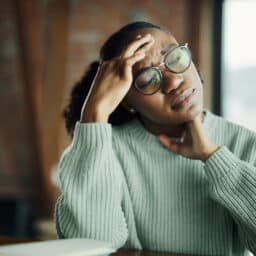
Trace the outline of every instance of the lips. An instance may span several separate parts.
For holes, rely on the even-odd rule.
[[[190,88],[186,89],[185,91],[183,91],[181,95],[180,94],[177,98],[176,97],[172,103],[172,108],[176,108],[178,107],[187,101],[190,97],[195,92],[195,88]]]

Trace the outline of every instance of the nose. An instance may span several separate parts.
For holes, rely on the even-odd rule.
[[[162,72],[163,76],[162,92],[165,94],[170,94],[174,92],[174,90],[175,90],[183,83],[184,79],[183,74],[178,74],[168,71],[164,71],[166,72]]]

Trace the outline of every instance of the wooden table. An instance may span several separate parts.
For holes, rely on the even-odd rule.
[[[114,256],[192,256],[190,255],[178,254],[172,253],[156,252],[146,251],[142,251],[127,249],[121,249],[116,252],[117,253],[111,254]],[[0,245],[15,244],[29,242],[34,242],[35,240],[28,239],[22,238],[16,238],[12,237],[0,236]]]
[[[28,239],[24,238],[20,238],[5,236],[0,236],[0,245],[16,244],[21,243],[32,242],[36,241],[29,238]]]
[[[116,256],[190,256],[190,255],[170,253],[162,252],[143,251],[141,251],[127,249],[120,249],[119,251],[111,255]]]

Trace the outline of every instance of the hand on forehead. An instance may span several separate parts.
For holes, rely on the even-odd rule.
[[[155,66],[159,65],[163,60],[165,53],[173,46],[179,45],[175,39],[171,34],[164,31],[153,29],[147,29],[146,31],[142,31],[141,35],[150,34],[152,35],[154,39],[154,43],[150,48],[150,49],[146,51],[146,55],[144,59],[139,62],[135,65],[135,69],[138,70],[144,67]]]

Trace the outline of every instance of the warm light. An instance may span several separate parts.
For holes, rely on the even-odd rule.
[[[225,118],[254,130],[256,130],[256,103],[255,99],[256,81],[256,35],[255,31],[256,19],[256,0],[225,0],[223,7],[223,23],[222,68],[222,111]]]
[[[251,66],[256,65],[256,35],[255,31],[256,19],[256,0],[228,0],[224,2],[224,15],[223,19],[224,23],[223,30],[223,38],[225,42],[224,47],[224,59],[227,63],[225,64],[233,68],[238,68],[241,66]]]

